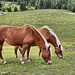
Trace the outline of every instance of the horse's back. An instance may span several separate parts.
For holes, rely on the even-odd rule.
[[[44,28],[40,28],[38,29],[45,38],[46,40],[50,40],[49,39],[52,35],[50,33],[48,29]]]
[[[25,43],[29,43],[33,42],[33,38],[32,31],[31,27],[28,25],[20,27],[9,26],[5,26],[8,27],[6,31],[5,30],[4,39],[8,44],[16,46],[14,45],[23,45],[23,41]]]

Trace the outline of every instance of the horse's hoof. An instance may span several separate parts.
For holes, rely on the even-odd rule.
[[[15,56],[15,58],[18,58],[18,56]]]
[[[29,58],[27,61],[31,61]]]
[[[2,63],[7,64],[7,62],[5,61]]]
[[[20,61],[22,62],[23,60],[21,57]]]
[[[24,64],[24,61],[22,61],[21,64]]]

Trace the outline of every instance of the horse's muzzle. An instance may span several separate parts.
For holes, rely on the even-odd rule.
[[[64,57],[62,56],[58,58],[62,59]]]
[[[52,64],[52,61],[48,61],[47,64],[50,65]]]
[[[58,55],[58,56],[61,60],[63,57],[63,56],[59,54]]]

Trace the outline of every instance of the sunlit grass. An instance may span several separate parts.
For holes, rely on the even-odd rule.
[[[20,52],[18,50],[18,57],[16,60],[14,52],[14,47],[7,44],[7,47],[5,42],[5,45],[4,43],[3,52],[3,56],[4,58],[7,62],[7,64],[2,64],[0,60],[0,72],[8,72],[8,71],[12,72],[12,75],[26,75],[24,74],[29,75],[38,75],[36,74],[43,75],[48,75],[46,74],[50,75],[48,74],[55,75],[74,75],[75,73],[75,51],[73,50],[75,43],[73,42],[62,42],[62,44],[64,48],[63,53],[64,57],[63,59],[59,59],[54,52],[55,51],[53,47],[54,46],[51,46],[52,50],[52,65],[47,65],[44,61],[40,55],[39,59],[37,56],[39,51],[39,48],[37,47],[31,47],[30,53],[30,57],[31,61],[29,62],[26,61],[26,54],[24,60],[25,64],[23,65],[21,65],[19,60],[21,56]]]

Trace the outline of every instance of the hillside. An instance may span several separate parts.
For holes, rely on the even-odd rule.
[[[61,41],[75,41],[75,34],[74,36],[75,32],[74,34],[75,30],[75,13],[65,10],[58,10],[52,9],[50,10],[39,10],[31,11],[17,12],[5,13],[5,15],[1,16],[0,17],[0,25],[5,25],[18,26],[22,26],[26,24],[32,25],[36,27],[37,28],[41,27],[45,25],[47,25],[51,28],[53,29],[53,30],[57,35]]]
[[[27,24],[35,26],[37,28],[39,28],[45,25],[47,25],[51,28],[52,28],[54,32],[55,32],[62,43],[63,49],[63,59],[60,59],[56,56],[54,47],[51,44],[52,52],[52,65],[47,65],[44,61],[41,56],[38,59],[37,55],[39,51],[39,48],[37,46],[33,47],[31,47],[30,53],[30,57],[31,61],[29,62],[26,61],[26,55],[24,59],[25,64],[23,65],[21,64],[19,60],[21,56],[21,55],[18,50],[18,57],[16,60],[14,52],[14,46],[11,46],[6,43],[4,43],[3,48],[3,53],[2,53],[4,58],[7,62],[7,64],[3,64],[0,59],[0,75],[3,72],[11,72],[7,75],[75,75],[75,13],[65,10],[57,10],[53,9],[45,10],[46,9],[42,10],[27,11],[19,12],[14,12],[6,13],[8,12],[3,12],[4,15],[1,15],[0,18],[0,25],[4,25],[17,26],[19,27],[24,25]]]

